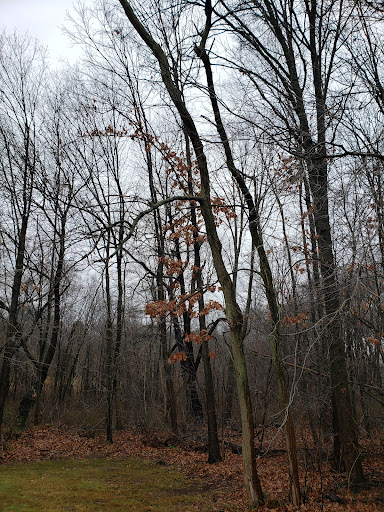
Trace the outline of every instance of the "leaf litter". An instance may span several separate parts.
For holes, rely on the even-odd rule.
[[[67,458],[74,459],[99,458],[116,459],[137,457],[155,462],[160,466],[169,466],[178,469],[189,479],[201,479],[206,487],[215,493],[211,512],[249,511],[243,487],[242,458],[232,447],[241,445],[241,437],[236,431],[226,430],[222,444],[223,462],[209,465],[202,433],[189,431],[183,438],[165,432],[133,429],[114,432],[114,443],[107,442],[102,434],[89,436],[87,432],[72,428],[48,425],[28,429],[17,435],[3,434],[0,449],[0,464],[51,460]],[[260,511],[282,511],[367,512],[384,511],[384,445],[379,436],[363,440],[361,444],[363,451],[363,464],[368,483],[357,490],[349,487],[345,475],[333,471],[326,453],[319,453],[319,450],[304,448],[311,445],[305,439],[311,435],[303,431],[299,442],[301,487],[305,503],[298,508],[288,503],[288,469],[282,432],[276,428],[269,428],[265,435],[264,444],[268,449],[258,452],[258,470],[266,500]]]

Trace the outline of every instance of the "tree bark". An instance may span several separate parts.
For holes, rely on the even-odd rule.
[[[202,354],[204,370],[205,384],[205,394],[207,414],[208,432],[208,463],[214,463],[222,461],[220,450],[220,445],[218,435],[216,407],[215,392],[212,369],[209,354],[209,341],[203,339],[202,344]],[[198,239],[198,225],[196,211],[196,207],[191,204],[191,222],[194,228],[193,234],[194,242],[193,246],[194,250],[194,266],[196,270],[195,280],[197,289],[200,293],[198,304],[200,313],[204,310],[205,304],[203,292],[203,285],[201,261],[200,251],[201,243]],[[193,195],[192,172],[191,173],[192,165],[190,147],[188,136],[186,135],[187,156],[188,170],[188,191],[189,195]],[[200,314],[199,317],[199,324],[200,332],[207,332],[206,319],[204,314]]]
[[[19,300],[24,264],[24,259],[26,240],[26,236],[29,217],[29,212],[25,211],[22,218],[21,227],[19,235],[19,241],[17,249],[17,253],[15,269],[12,288],[11,303],[10,302],[8,321],[6,329],[6,342],[3,350],[2,361],[0,376],[0,427],[2,425],[6,400],[8,396],[10,385],[11,362],[14,355],[18,349],[17,338],[18,329],[17,320],[17,316],[19,304]]]
[[[206,73],[209,94],[217,128],[226,156],[227,166],[238,186],[247,206],[249,217],[249,227],[253,245],[257,250],[260,263],[260,273],[264,286],[271,318],[271,324],[270,342],[274,368],[278,384],[280,405],[282,412],[289,465],[290,487],[289,496],[292,503],[298,506],[301,501],[295,430],[290,409],[291,403],[282,363],[281,335],[280,330],[280,317],[277,296],[274,286],[272,272],[264,246],[258,204],[254,201],[242,175],[235,165],[227,134],[222,120],[215,90],[211,65],[209,57],[204,47],[200,46],[196,51],[204,65]],[[206,32],[210,29],[210,22],[207,18]]]
[[[226,315],[231,335],[231,342],[234,358],[242,421],[244,480],[249,502],[252,507],[265,500],[257,473],[254,443],[254,429],[252,408],[245,357],[243,349],[242,330],[243,318],[235,297],[233,285],[224,263],[222,255],[222,248],[217,232],[210,199],[210,183],[208,167],[203,145],[194,122],[184,102],[179,90],[173,82],[166,56],[162,49],[138,19],[128,1],[120,0],[127,17],[134,28],[152,52],[158,61],[163,82],[182,120],[185,129],[191,141],[197,159],[201,183],[201,197],[200,201],[201,211],[204,219],[209,243],[217,275],[224,294]]]
[[[342,37],[341,28],[346,21],[341,21],[342,10],[337,5],[336,22],[332,27],[326,26],[325,21],[328,17],[315,0],[305,2],[306,29],[298,28],[306,32],[301,40],[310,56],[312,79],[313,100],[316,111],[316,135],[313,135],[313,123],[307,115],[304,90],[300,82],[295,49],[297,42],[294,37],[297,18],[292,17],[292,7],[288,6],[279,11],[270,0],[263,0],[263,2],[248,6],[251,12],[265,22],[270,34],[281,49],[281,58],[279,62],[263,44],[256,34],[236,12],[226,10],[225,20],[229,27],[248,43],[270,68],[286,97],[296,118],[294,125],[283,114],[275,111],[286,124],[289,136],[294,137],[296,146],[292,153],[306,162],[313,204],[311,208],[315,225],[325,307],[323,319],[329,346],[331,385],[331,392],[334,396],[335,416],[334,425],[338,424],[338,431],[334,434],[340,438],[341,457],[350,478],[355,481],[363,480],[360,450],[358,444],[356,426],[354,420],[347,374],[346,357],[340,318],[340,301],[336,273],[336,266],[332,250],[332,239],[329,219],[328,196],[328,171],[326,137],[327,126],[325,120],[328,111],[326,103],[327,91],[336,53]],[[333,37],[326,56],[324,40],[331,37]]]

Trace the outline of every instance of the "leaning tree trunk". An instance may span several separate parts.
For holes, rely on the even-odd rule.
[[[299,505],[301,500],[300,493],[299,474],[295,431],[290,407],[291,403],[282,362],[282,356],[279,309],[276,291],[274,287],[272,273],[264,246],[258,204],[253,198],[249,189],[242,175],[235,165],[228,137],[222,120],[214,85],[211,63],[208,55],[203,45],[204,37],[201,46],[196,48],[196,52],[204,64],[207,80],[209,94],[218,133],[225,152],[227,165],[233,177],[237,184],[247,206],[249,217],[249,227],[253,245],[257,250],[260,263],[260,273],[264,286],[271,318],[271,326],[270,341],[273,363],[278,385],[280,406],[283,414],[283,421],[289,465],[290,489],[289,494],[291,502],[295,505]],[[209,19],[207,18],[207,32],[209,29]]]
[[[217,231],[210,198],[210,183],[208,165],[201,140],[194,122],[185,104],[180,91],[173,82],[167,58],[164,52],[138,19],[128,1],[119,0],[130,22],[139,35],[150,49],[158,61],[163,82],[180,116],[186,131],[191,141],[197,160],[201,183],[201,195],[200,204],[215,268],[225,299],[225,309],[231,337],[231,343],[234,359],[242,422],[243,436],[243,459],[245,487],[250,505],[254,506],[265,500],[257,473],[254,440],[254,430],[252,406],[245,358],[243,348],[242,331],[243,317],[235,296],[233,284],[224,264],[222,253],[222,248]]]

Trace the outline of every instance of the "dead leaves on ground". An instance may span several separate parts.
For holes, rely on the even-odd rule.
[[[187,477],[200,478],[219,494],[212,511],[248,511],[242,478],[242,460],[240,455],[232,453],[231,444],[240,445],[242,439],[233,432],[227,432],[223,443],[224,461],[218,464],[208,465],[203,441],[198,442],[187,435],[182,438],[167,433],[155,432],[140,433],[136,431],[120,431],[115,433],[113,444],[106,442],[104,435],[90,436],[88,432],[59,427],[45,426],[25,431],[18,436],[6,438],[4,433],[0,450],[0,459],[2,463],[35,461],[62,458],[76,458],[99,457],[104,458],[141,457],[155,461],[161,465],[174,465],[181,469]],[[266,497],[266,504],[259,510],[266,511],[326,511],[369,512],[384,511],[384,449],[377,438],[363,441],[365,471],[368,477],[369,485],[357,493],[349,490],[344,476],[332,471],[325,452],[320,454],[314,449],[304,449],[307,444],[303,435],[300,453],[301,483],[306,503],[298,509],[287,503],[288,476],[286,455],[284,450],[282,433],[277,429],[269,429],[264,440],[264,449],[258,459],[258,469]],[[320,465],[319,454],[322,460]]]

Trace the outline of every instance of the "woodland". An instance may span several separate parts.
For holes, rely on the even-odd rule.
[[[0,454],[3,463],[65,457],[142,455],[199,474],[218,487],[223,478],[235,494],[219,498],[211,510],[245,510],[251,507],[285,510],[380,510],[384,505],[384,388],[384,45],[384,8],[381,2],[330,0],[193,0],[97,0],[76,4],[68,15],[64,31],[81,53],[77,63],[51,66],[48,49],[27,34],[0,32]]]

